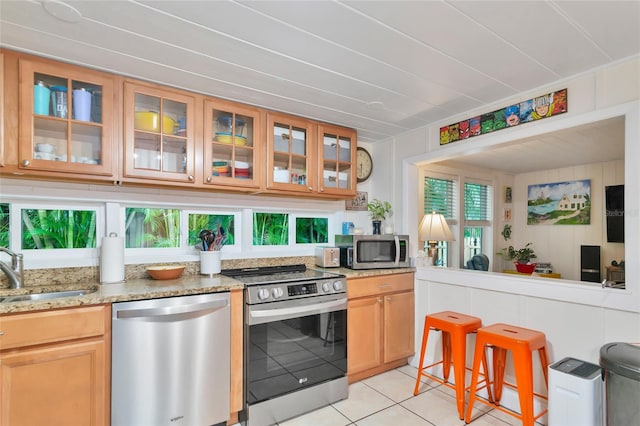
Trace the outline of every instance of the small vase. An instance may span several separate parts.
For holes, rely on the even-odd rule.
[[[372,221],[373,229],[373,234],[376,235],[380,235],[381,233],[381,227],[382,221],[380,220],[374,220]]]

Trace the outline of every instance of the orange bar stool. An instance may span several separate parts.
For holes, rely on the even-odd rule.
[[[476,400],[499,410],[518,419],[526,426],[533,426],[535,421],[547,412],[546,408],[534,417],[534,396],[547,400],[546,396],[534,392],[532,357],[533,352],[537,349],[546,387],[548,386],[547,370],[548,364],[545,333],[538,331],[500,323],[485,327],[479,328],[477,332],[471,383],[471,390],[466,414],[465,423],[470,423],[474,404]],[[494,402],[477,399],[475,388],[477,385],[481,360],[486,360],[486,347],[491,347],[493,354],[493,379],[494,387],[493,392]],[[504,384],[517,390],[521,413],[519,414],[499,406]],[[514,365],[516,380],[515,386],[504,381],[504,374],[507,351],[511,351]]]
[[[418,395],[422,375],[455,390],[459,417],[462,421],[464,417],[464,401],[465,389],[466,357],[466,340],[467,334],[474,332],[482,326],[481,318],[474,317],[451,311],[445,311],[425,316],[422,344],[418,373],[414,390],[414,395]],[[442,360],[423,367],[429,334],[432,330],[442,332]],[[443,380],[425,371],[441,364],[443,365]],[[448,382],[452,357],[454,370],[455,386]],[[486,360],[482,361],[486,373]],[[491,389],[487,386],[489,393]]]

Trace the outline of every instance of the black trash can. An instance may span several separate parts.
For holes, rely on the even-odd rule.
[[[600,365],[603,369],[602,373],[605,381],[606,409],[606,426],[619,426],[640,425],[640,346],[619,342],[605,344],[600,350]]]

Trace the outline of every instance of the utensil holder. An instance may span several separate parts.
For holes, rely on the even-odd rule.
[[[210,275],[217,274],[221,272],[221,251],[200,251],[200,273],[203,275]]]

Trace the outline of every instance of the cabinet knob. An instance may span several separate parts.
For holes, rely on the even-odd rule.
[[[313,187],[311,186],[308,187],[309,191],[313,191]]]
[[[381,304],[383,302],[381,297],[378,297],[377,300],[378,303]]]
[[[188,180],[192,182],[193,180],[194,182],[194,177],[191,175],[189,175],[188,178]]]
[[[30,161],[28,160],[23,160],[22,165],[26,167],[30,165]]]
[[[207,183],[210,183],[212,180],[211,176],[208,176],[206,180]]]

